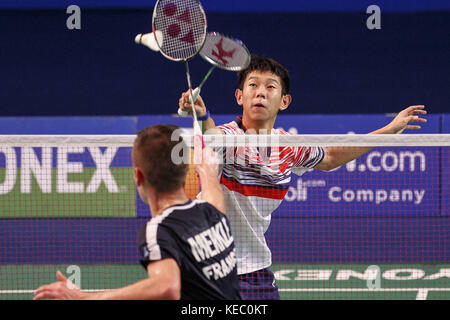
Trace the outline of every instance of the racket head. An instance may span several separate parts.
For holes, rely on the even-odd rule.
[[[245,45],[241,40],[230,37],[217,32],[208,32],[203,46],[199,54],[208,62],[219,68],[230,71],[240,71],[248,67],[251,60],[251,56],[249,51]]]
[[[207,31],[207,22],[205,12],[199,0],[158,0],[153,10],[152,25],[153,31],[159,30],[162,32],[164,41],[162,43],[156,39],[157,44],[163,56],[173,61],[185,61],[190,59],[200,52],[206,38]]]

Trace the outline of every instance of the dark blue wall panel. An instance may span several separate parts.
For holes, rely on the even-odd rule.
[[[115,218],[111,219],[0,219],[0,264],[13,263],[25,264],[34,263],[138,263],[138,253],[136,237],[137,230],[145,223],[145,219],[136,218],[132,219],[122,218]]]
[[[259,0],[256,5],[254,0],[229,0],[225,1],[203,0],[202,3],[206,10],[211,11],[226,12],[247,11],[247,12],[274,11],[361,11],[371,5],[376,4],[384,10],[396,12],[404,12],[420,10],[450,10],[450,3],[445,0],[430,0],[426,1],[416,0],[377,0],[375,4],[372,0],[351,0],[341,1],[329,0],[305,1],[279,0],[275,2],[272,0]],[[101,1],[93,0],[36,0],[32,1],[26,0],[3,0],[0,4],[0,8],[21,9],[60,8],[64,8],[70,5],[75,4],[84,8],[122,8],[143,7],[152,8],[157,0],[105,0]]]
[[[354,12],[288,13],[208,13],[209,30],[222,32],[242,39],[252,52],[273,57],[288,68],[291,75],[293,103],[285,113],[358,113],[390,113],[412,104],[426,104],[433,113],[449,112],[450,90],[450,63],[448,58],[450,54],[450,12],[382,13],[382,29],[369,31],[366,27],[367,14],[363,11]],[[175,113],[180,93],[187,88],[183,64],[169,61],[160,55],[134,43],[134,36],[138,33],[151,31],[151,8],[130,10],[122,9],[112,10],[82,9],[81,30],[67,30],[65,10],[27,11],[0,11],[0,105],[0,115],[42,116],[49,115],[126,115]],[[216,70],[201,92],[210,110],[216,114],[235,113],[241,111],[233,98],[238,79],[234,73]],[[192,81],[197,85],[210,66],[198,56],[191,63]]]
[[[441,214],[450,218],[450,179],[447,178],[450,176],[450,148],[442,148],[441,162],[442,172],[442,195],[443,193],[442,202],[442,209]],[[450,114],[444,114],[442,117],[442,133],[450,133]]]
[[[443,262],[450,261],[450,219],[446,218],[367,218],[344,217],[324,218],[308,218],[290,217],[274,215],[267,236],[268,243],[272,250],[274,262],[333,263],[380,263]],[[146,217],[132,219],[0,219],[0,264],[65,263],[138,263],[138,252],[136,242],[136,232],[146,221]]]
[[[274,215],[269,230],[266,234],[268,243],[272,250],[274,262],[332,263],[406,263],[445,262],[450,261],[450,218],[431,218],[421,217],[404,219],[404,218],[343,217],[323,218],[318,217],[310,218],[298,218]]]

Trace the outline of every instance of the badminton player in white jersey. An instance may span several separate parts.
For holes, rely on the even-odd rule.
[[[257,148],[235,148],[233,153],[234,161],[224,160],[220,179],[225,195],[228,215],[231,225],[237,251],[237,259],[241,293],[244,299],[279,299],[278,289],[275,283],[273,274],[270,270],[271,262],[271,253],[266,243],[264,235],[270,224],[271,214],[280,204],[288,190],[291,173],[300,175],[311,168],[328,171],[354,160],[371,149],[363,147],[299,147],[292,148],[274,148],[262,155]],[[257,134],[287,135],[286,131],[274,129],[275,121],[279,111],[286,110],[293,99],[289,93],[290,81],[288,71],[281,65],[272,59],[253,55],[250,65],[239,73],[239,87],[235,92],[236,101],[243,109],[243,115],[230,123],[216,126],[200,95],[195,103],[198,118],[202,123],[202,132],[207,133],[232,135]],[[399,113],[390,123],[370,134],[399,134],[405,129],[420,129],[418,125],[410,123],[427,121],[419,116],[426,114],[423,105],[408,107]],[[188,90],[180,96],[179,107],[184,111],[192,113]],[[276,172],[269,176],[260,172]],[[230,152],[224,152],[224,157],[229,156]]]

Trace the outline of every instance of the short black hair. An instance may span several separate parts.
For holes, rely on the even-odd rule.
[[[256,55],[252,55],[250,64],[247,68],[243,70],[238,73],[239,83],[239,89],[243,89],[244,83],[248,74],[253,71],[269,71],[281,78],[282,86],[282,95],[289,94],[290,88],[290,79],[289,72],[279,63],[273,59],[260,56]]]
[[[174,125],[170,125],[160,124],[151,126],[139,131],[135,140],[133,150],[134,165],[140,167],[143,171],[146,179],[151,186],[155,188],[157,192],[164,193],[168,193],[173,192],[184,186],[187,173],[189,168],[188,164],[183,163],[177,164],[173,162],[171,157],[173,148],[180,143],[186,144],[181,137],[176,141],[172,141],[172,133],[180,127]],[[182,147],[181,151],[190,149]]]

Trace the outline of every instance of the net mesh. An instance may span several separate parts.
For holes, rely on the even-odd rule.
[[[206,37],[206,17],[200,2],[196,0],[159,0],[155,7],[153,15],[153,31],[160,30],[163,35],[162,39],[156,39],[162,54],[168,58],[177,61],[189,59],[198,53],[202,47]]]
[[[248,221],[267,229],[264,236],[271,253],[271,267],[281,299],[450,299],[450,293],[450,178],[450,135],[342,136],[293,136],[280,136],[276,140],[266,137],[205,137],[205,144],[219,148],[225,146],[223,166],[245,166],[251,177],[232,170],[231,178],[222,176],[227,202],[227,212],[237,246],[246,246],[253,251],[239,263],[242,273],[251,270],[267,254],[257,237],[245,227],[245,222],[239,219],[238,210],[243,211]],[[31,299],[37,287],[56,280],[55,273],[59,269],[84,290],[93,291],[124,286],[146,277],[146,272],[138,263],[139,255],[136,243],[136,231],[151,218],[149,208],[139,198],[134,186],[131,165],[131,148],[135,136],[80,136],[0,136],[0,299]],[[237,158],[229,155],[260,153],[259,163],[269,160],[287,148],[308,150],[308,146],[331,146],[345,147],[371,145],[377,146],[360,158],[329,172],[308,169],[295,171],[304,175],[278,180],[276,174],[283,171],[287,159],[276,164],[278,172],[256,166],[251,157]],[[261,271],[256,277],[241,274],[261,293],[271,290],[270,274]],[[200,189],[192,166],[185,181],[188,197],[195,198]],[[252,289],[242,288],[247,298],[258,297]]]

